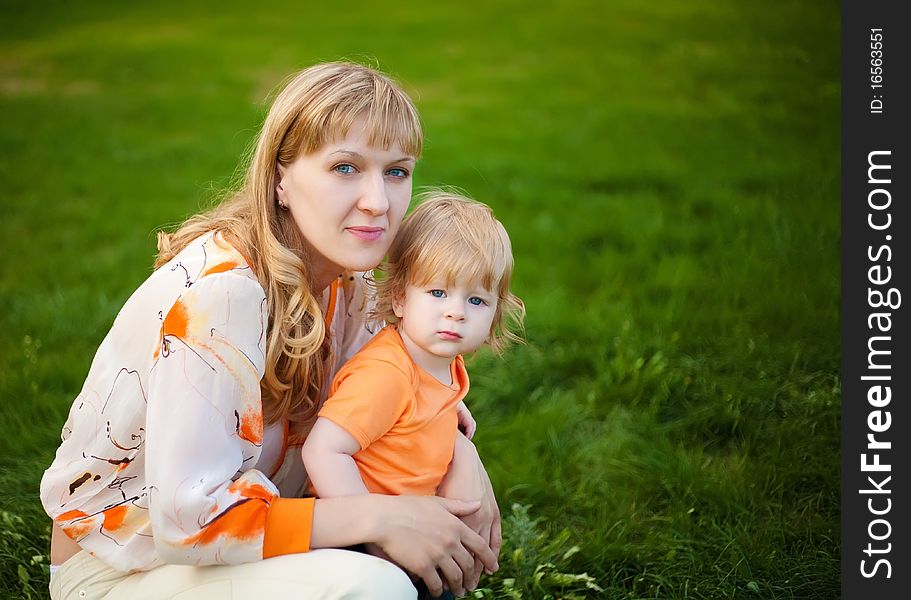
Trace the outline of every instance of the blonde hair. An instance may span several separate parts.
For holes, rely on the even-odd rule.
[[[501,353],[509,343],[523,340],[513,329],[521,330],[525,314],[524,303],[509,290],[514,264],[509,236],[488,206],[452,191],[433,189],[419,195],[420,204],[404,221],[389,251],[387,259],[377,270],[381,276],[375,281],[377,305],[370,316],[377,322],[397,323],[398,319],[393,310],[394,301],[403,297],[406,285],[424,285],[437,278],[450,285],[462,277],[471,285],[478,284],[497,295],[497,306],[487,343],[494,352]]]
[[[395,81],[371,68],[357,63],[336,62],[313,65],[292,77],[275,98],[263,124],[239,189],[210,211],[188,218],[174,233],[159,232],[155,269],[166,263],[197,237],[211,231],[219,231],[249,262],[265,292],[269,312],[265,367],[261,388],[265,424],[271,424],[283,418],[306,424],[314,420],[324,378],[324,364],[328,354],[328,341],[320,303],[312,287],[310,268],[305,259],[305,241],[289,213],[279,208],[275,192],[278,165],[285,166],[335,140],[344,138],[354,121],[364,118],[369,144],[387,148],[397,142],[405,154],[419,158],[424,138],[415,104]]]

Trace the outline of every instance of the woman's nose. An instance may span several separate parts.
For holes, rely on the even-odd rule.
[[[381,174],[377,176],[367,178],[365,186],[361,193],[358,203],[358,209],[376,216],[385,214],[389,208],[389,200],[386,191],[385,182]]]

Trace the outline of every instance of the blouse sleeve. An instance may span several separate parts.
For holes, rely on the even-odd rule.
[[[267,528],[291,530],[268,555],[307,550],[312,516],[312,501],[293,499],[281,501],[276,488],[263,473],[247,467],[255,463],[262,443],[263,424],[259,383],[264,372],[264,349],[267,318],[262,290],[252,279],[231,272],[202,277],[183,293],[164,317],[160,348],[150,376],[145,459],[150,498],[149,509],[156,550],[165,562],[185,564],[238,564],[262,559]]]

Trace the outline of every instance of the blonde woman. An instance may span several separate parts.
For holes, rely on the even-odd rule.
[[[71,407],[56,456],[41,482],[41,501],[53,520],[51,598],[228,598],[262,594],[273,597],[415,597],[415,588],[401,570],[376,556],[338,549],[368,543],[423,580],[434,596],[447,587],[459,594],[475,586],[481,569],[495,571],[499,539],[499,515],[487,476],[471,443],[461,434],[441,493],[458,500],[431,497],[370,495],[322,499],[302,498],[307,483],[299,452],[336,370],[370,338],[362,273],[376,267],[392,243],[411,198],[412,173],[424,139],[415,106],[395,82],[369,67],[348,63],[329,63],[308,68],[293,78],[277,96],[264,123],[241,189],[212,211],[192,217],[171,235],[160,234],[156,270],[128,299],[96,353],[83,388]]]

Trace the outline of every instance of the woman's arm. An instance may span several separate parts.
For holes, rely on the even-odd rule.
[[[457,434],[453,458],[446,476],[438,489],[438,494],[446,498],[477,501],[482,505],[477,511],[461,517],[463,521],[484,539],[492,555],[497,557],[502,543],[500,513],[490,480],[473,443],[462,434]],[[492,573],[498,569],[491,569],[485,560],[476,560],[471,573],[466,575],[466,582],[471,588],[476,586],[483,568]]]
[[[255,461],[256,449],[262,442],[262,416],[259,384],[264,368],[262,290],[255,281],[230,271],[203,276],[187,289],[163,318],[162,345],[149,376],[145,439],[145,472],[149,493],[149,514],[157,552],[164,562],[193,565],[252,562],[263,558],[267,524],[275,520],[271,510],[281,503],[274,485],[261,472],[249,468]],[[285,501],[278,513],[309,514],[312,503]],[[305,535],[292,547],[307,549]]]
[[[376,543],[394,562],[423,579],[434,596],[443,592],[441,573],[454,593],[461,594],[477,585],[470,580],[476,559],[490,572],[498,569],[496,557],[484,539],[460,520],[480,510],[480,502],[451,500],[434,497],[369,495],[316,499],[310,543],[312,548],[343,547],[360,543]]]

